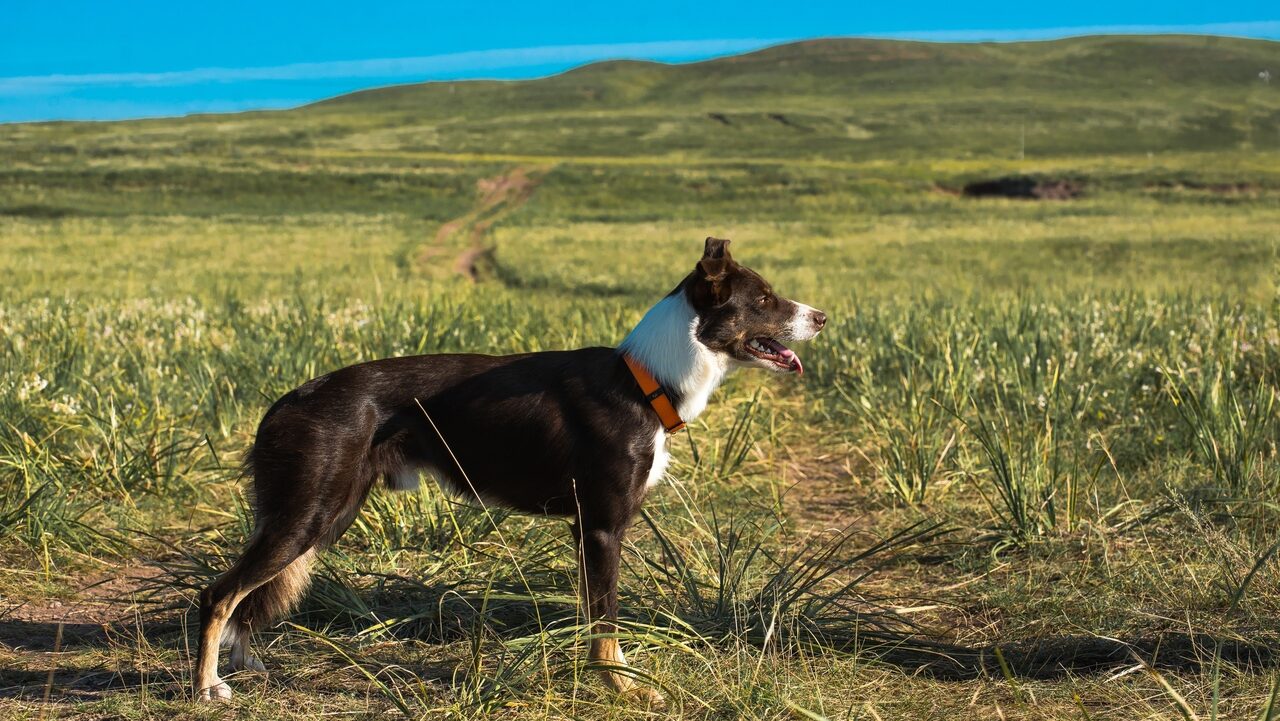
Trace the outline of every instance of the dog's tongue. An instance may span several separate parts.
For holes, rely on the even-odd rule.
[[[772,339],[768,339],[770,348],[789,364],[790,371],[801,375],[803,371],[803,366],[798,355],[788,348]]]
[[[803,374],[803,366],[799,356],[789,349],[785,347],[780,354],[790,365],[791,370],[798,375]]]

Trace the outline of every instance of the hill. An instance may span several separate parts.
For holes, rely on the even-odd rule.
[[[841,160],[1136,154],[1182,151],[1275,150],[1280,148],[1280,84],[1267,84],[1260,72],[1280,73],[1280,42],[1202,36],[1105,36],[1025,43],[952,44],[860,39],[829,39],[787,44],[744,55],[682,65],[627,61],[602,62],[537,80],[441,82],[380,88],[342,96],[294,110],[104,124],[56,124],[0,127],[0,139],[15,153],[14,137],[73,136],[82,152],[98,141],[118,146],[121,136],[145,135],[148,153],[208,151],[233,142],[238,150],[298,147],[354,151],[511,154],[542,156],[676,156],[701,159],[774,157],[795,160]]]
[[[1280,44],[1266,41],[1193,36],[1091,37],[1032,43],[949,44],[857,39],[831,39],[788,44],[744,55],[685,65],[620,61],[589,65],[555,77],[523,82],[434,83],[377,89],[339,97],[299,112],[310,114],[374,113],[398,118],[400,147],[526,153],[649,154],[666,151],[714,156],[722,152],[848,158],[1026,153],[1075,154],[1280,147],[1280,95],[1260,78],[1259,72],[1280,67]]]

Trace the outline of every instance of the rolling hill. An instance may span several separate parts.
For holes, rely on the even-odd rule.
[[[636,62],[608,62],[535,81],[443,83],[382,88],[339,97],[296,112],[327,117],[357,111],[400,121],[395,140],[402,148],[568,154],[732,153],[742,155],[773,154],[847,158],[1027,153],[1054,154],[1149,152],[1171,149],[1277,148],[1280,144],[1280,89],[1269,86],[1258,74],[1280,66],[1280,44],[1265,41],[1173,36],[1167,37],[1087,37],[1050,42],[1001,44],[940,44],[878,40],[836,39],[795,43],[740,56],[678,66]]]
[[[17,138],[72,137],[81,149],[102,142],[128,153],[128,137],[146,140],[148,152],[209,151],[231,143],[239,150],[291,147],[360,151],[515,154],[541,156],[653,156],[829,159],[836,160],[1046,156],[1280,149],[1280,83],[1267,83],[1259,73],[1280,74],[1280,42],[1205,36],[1103,36],[1028,43],[951,44],[859,39],[824,39],[777,46],[749,54],[684,65],[626,61],[602,62],[537,80],[444,82],[388,87],[354,93],[293,110],[104,124],[54,124],[0,127],[0,140],[10,153],[24,150]]]

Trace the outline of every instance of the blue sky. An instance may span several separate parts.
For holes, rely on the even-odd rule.
[[[284,1],[199,3],[5,0],[0,25],[0,122],[51,119],[104,119],[288,107],[361,88],[397,83],[464,78],[523,78],[549,74],[595,60],[622,57],[680,62],[746,51],[782,41],[825,36],[868,36],[942,40],[1019,40],[1101,33],[1206,33],[1280,39],[1280,3],[1249,0],[1242,2],[1022,1],[841,3],[757,1],[673,3],[461,2],[440,3]]]

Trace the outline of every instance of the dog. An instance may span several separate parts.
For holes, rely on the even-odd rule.
[[[585,619],[593,634],[588,657],[616,692],[652,704],[663,703],[657,692],[636,682],[614,637],[621,542],[647,494],[663,478],[669,458],[665,439],[702,413],[712,393],[735,367],[752,367],[801,374],[801,359],[781,342],[813,339],[827,322],[821,310],[778,296],[766,280],[730,257],[728,240],[708,238],[694,270],[648,312],[616,349],[603,347],[502,356],[447,354],[392,358],[353,365],[308,381],[277,400],[263,417],[245,461],[246,473],[252,475],[255,528],[240,559],[201,593],[199,651],[193,680],[198,700],[230,699],[231,689],[218,675],[219,645],[228,645],[233,670],[266,670],[248,649],[251,632],[269,625],[292,609],[308,587],[310,565],[320,549],[336,541],[354,520],[366,496],[380,480],[395,491],[415,489],[423,471],[460,496],[529,513],[573,517]]]

